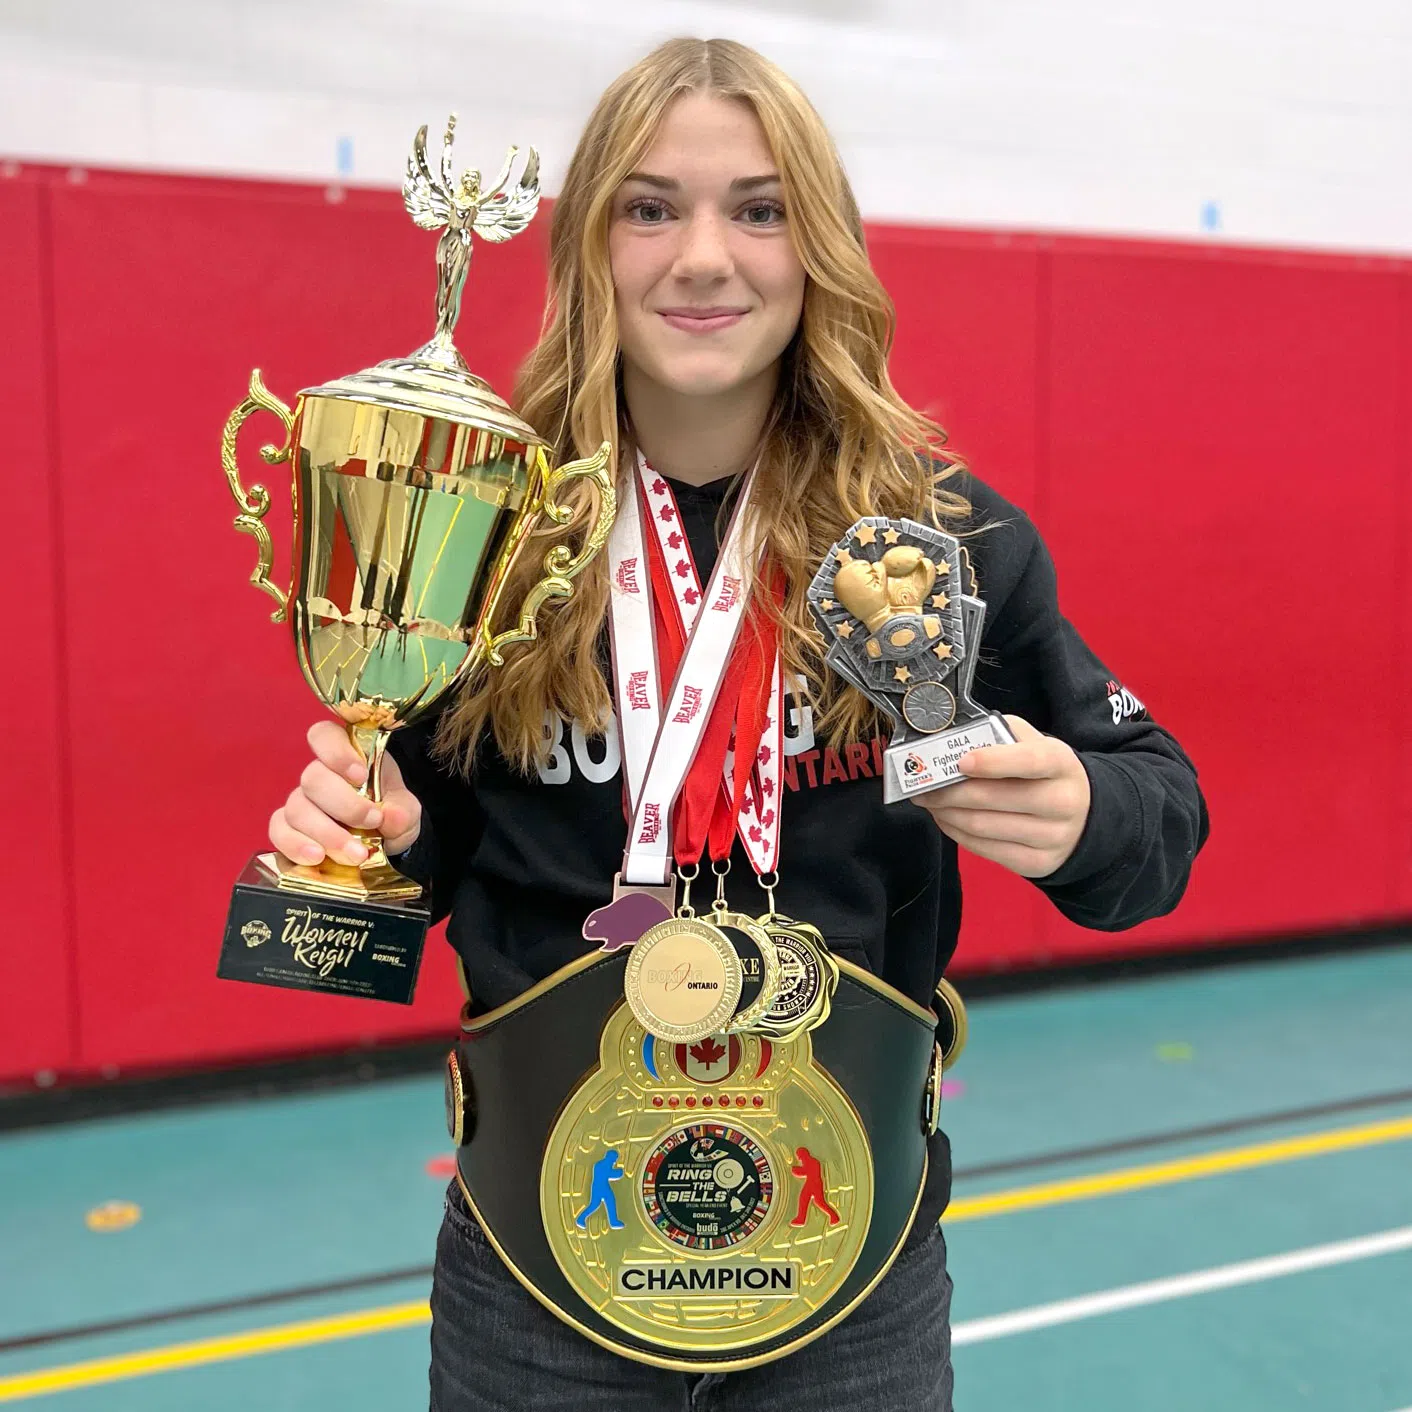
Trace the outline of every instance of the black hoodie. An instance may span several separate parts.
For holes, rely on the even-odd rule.
[[[972,500],[976,533],[967,540],[987,613],[973,694],[982,706],[1021,717],[1075,749],[1092,784],[1089,817],[1075,851],[1058,872],[1036,882],[1065,916],[1086,927],[1117,931],[1171,911],[1183,893],[1195,855],[1207,837],[1207,815],[1194,768],[1172,736],[1153,722],[1059,611],[1053,563],[1030,518],[972,475],[946,482]],[[626,827],[616,731],[591,738],[579,724],[548,722],[554,749],[538,773],[525,778],[483,744],[470,783],[430,759],[431,720],[396,733],[391,749],[424,809],[420,838],[396,863],[403,871],[431,884],[435,916],[445,916],[478,1011],[501,1005],[589,948],[579,932],[587,913],[607,902],[623,855]],[[962,908],[956,848],[925,811],[908,802],[883,806],[877,741],[829,746],[815,738],[809,706],[787,700],[778,907],[819,927],[833,948],[925,1006],[956,948]],[[716,558],[718,512],[731,482],[699,487],[672,483],[703,582]],[[939,1133],[915,1230],[922,1230],[944,1210],[950,1187],[950,1148]],[[766,906],[738,840],[727,892],[733,907],[756,915]]]

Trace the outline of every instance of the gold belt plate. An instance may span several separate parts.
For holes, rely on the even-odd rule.
[[[541,1214],[551,1251],[570,1285],[603,1319],[624,1332],[676,1352],[743,1350],[786,1334],[826,1304],[843,1286],[863,1249],[873,1210],[873,1161],[866,1130],[847,1095],[813,1057],[809,1033],[788,1041],[720,1032],[691,1043],[652,1037],[625,1003],[616,1007],[601,1031],[599,1065],[571,1095],[548,1138],[540,1179]]]

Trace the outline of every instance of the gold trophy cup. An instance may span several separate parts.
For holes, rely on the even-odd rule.
[[[488,190],[474,171],[452,177],[452,116],[437,172],[427,163],[425,126],[417,135],[402,192],[408,210],[419,227],[444,230],[438,244],[437,326],[432,340],[409,355],[301,392],[292,410],[265,389],[258,369],[223,431],[221,464],[240,510],[234,525],[256,539],[259,557],[250,581],[278,602],[273,622],[289,622],[302,674],[315,694],[341,718],[369,768],[362,795],[381,801],[381,765],[390,732],[419,717],[481,660],[498,667],[504,646],[536,638],[536,612],[549,597],[569,597],[573,579],[605,544],[614,514],[612,447],[607,441],[588,459],[552,468],[538,434],[468,368],[453,341],[474,235],[499,243],[527,227],[539,200],[537,153],[531,148],[517,183],[510,183],[516,148]],[[365,829],[366,862],[297,865],[274,853],[256,854],[235,888],[218,975],[225,978],[409,1002],[429,915],[420,886],[393,868],[376,833]],[[294,515],[292,582],[287,592],[270,580],[274,548],[264,518],[271,500],[263,485],[243,486],[236,458],[236,434],[257,409],[274,413],[285,426],[285,444],[260,450],[267,464],[291,463]],[[520,605],[517,625],[498,634],[493,627],[509,569],[535,527],[574,518],[559,493],[576,479],[587,479],[597,490],[597,515],[579,550],[555,542],[545,555],[543,576]]]

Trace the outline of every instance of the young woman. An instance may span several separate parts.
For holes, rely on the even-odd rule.
[[[1089,927],[1124,928],[1175,906],[1207,827],[1191,762],[1146,713],[1112,710],[1110,676],[1058,610],[1052,563],[1028,517],[939,451],[940,430],[900,400],[886,373],[893,308],[868,263],[856,202],[823,124],[793,82],[759,55],[730,41],[674,40],[614,81],[590,118],[553,212],[550,318],[518,381],[516,406],[563,460],[588,454],[607,438],[619,449],[619,498],[637,494],[640,463],[672,499],[701,583],[712,573],[722,530],[752,467],[748,530],[765,552],[752,610],[775,622],[789,695],[780,790],[780,908],[817,925],[833,949],[925,1006],[955,947],[960,916],[958,845],[1034,881],[1065,915]],[[269,828],[272,844],[295,861],[362,860],[352,827],[380,828],[400,869],[427,882],[461,960],[474,1012],[499,1007],[584,952],[583,917],[607,901],[625,849],[624,785],[606,628],[612,590],[607,558],[598,559],[570,599],[542,614],[540,638],[474,678],[439,719],[398,733],[379,811],[355,794],[364,768],[332,721],[310,730],[314,759]],[[887,1275],[850,1315],[799,1351],[740,1371],[687,1375],[626,1358],[583,1337],[531,1299],[502,1264],[453,1183],[437,1253],[432,1332],[432,1407],[449,1412],[496,1408],[951,1408],[950,1285],[938,1222],[950,1192],[949,1147],[938,1133],[912,1231]],[[967,755],[962,783],[885,808],[872,743],[879,726],[867,699],[823,668],[804,593],[830,546],[863,514],[920,519],[965,537],[988,610],[975,696],[1008,719],[1017,741]],[[728,893],[742,910],[762,911],[749,860],[737,842]],[[524,554],[505,601],[515,603],[537,575],[540,555]]]

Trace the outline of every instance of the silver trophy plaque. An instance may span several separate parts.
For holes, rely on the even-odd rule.
[[[979,707],[970,695],[986,608],[977,591],[968,553],[955,537],[913,520],[864,517],[830,551],[806,592],[814,615],[825,635],[827,664],[866,695],[895,723],[897,730],[884,753],[884,801],[890,803],[959,781],[958,760],[972,749],[1016,740],[1002,716]]]

